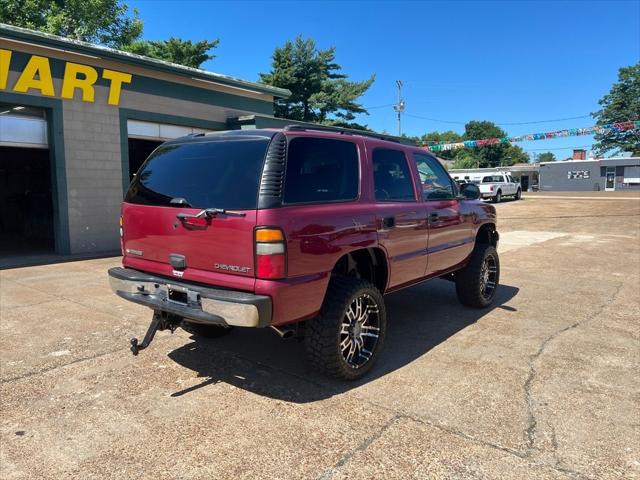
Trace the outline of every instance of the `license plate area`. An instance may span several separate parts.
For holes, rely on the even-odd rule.
[[[177,290],[169,286],[168,291],[168,300],[172,302],[181,304],[186,305],[188,304],[188,292],[184,291]]]
[[[173,303],[184,306],[199,307],[201,304],[200,294],[196,291],[192,291],[185,287],[173,285],[166,285],[166,297],[167,301]]]

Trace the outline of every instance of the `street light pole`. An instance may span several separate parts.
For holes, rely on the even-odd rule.
[[[397,113],[398,136],[402,136],[401,127],[401,115],[405,108],[405,103],[402,97],[401,90],[404,83],[400,80],[396,80],[396,84],[398,89],[398,104],[394,105],[394,109]]]

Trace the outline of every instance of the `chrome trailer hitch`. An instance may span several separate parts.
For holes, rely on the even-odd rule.
[[[141,344],[136,336],[129,341],[131,345],[130,349],[134,356],[137,356],[140,351],[146,349],[152,341],[157,330],[169,330],[173,333],[180,323],[182,319],[166,313],[155,310],[151,322]]]

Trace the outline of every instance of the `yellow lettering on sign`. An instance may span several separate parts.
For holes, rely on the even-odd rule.
[[[105,69],[104,68],[102,76],[105,79],[110,80],[110,85],[108,97],[108,104],[116,106],[119,104],[122,84],[125,83],[131,83],[132,77],[133,75]]]
[[[0,89],[5,89],[7,85],[8,76],[10,61],[12,55],[12,51],[0,49]]]
[[[94,102],[95,92],[93,87],[98,77],[97,71],[92,67],[75,63],[67,62],[65,69],[62,87],[61,97],[67,99],[73,99],[76,87],[82,90],[82,100],[88,102]],[[85,78],[78,78],[78,74],[82,74]]]
[[[48,58],[33,55],[14,86],[13,91],[25,93],[30,89],[39,89],[42,95],[51,96],[55,95],[53,82]]]

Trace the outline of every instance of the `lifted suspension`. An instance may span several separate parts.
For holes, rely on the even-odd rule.
[[[147,348],[154,338],[156,331],[161,330],[169,330],[173,333],[180,323],[182,319],[173,315],[158,311],[154,311],[153,317],[141,344],[136,336],[129,341],[131,345],[130,349],[134,355],[138,355],[140,351]]]

